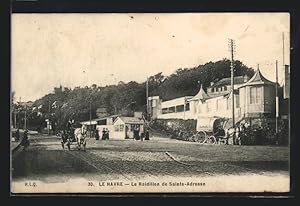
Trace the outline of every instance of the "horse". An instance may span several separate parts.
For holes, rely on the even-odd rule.
[[[67,144],[69,151],[70,149],[70,144],[72,141],[72,135],[70,134],[71,133],[65,130],[60,130],[56,135],[56,136],[61,138],[61,143],[63,150],[66,143]]]
[[[82,149],[81,148],[81,144],[83,147],[84,152],[86,148],[86,143],[87,131],[86,127],[81,127],[83,128],[76,128],[74,132],[74,135],[78,146],[78,150]]]

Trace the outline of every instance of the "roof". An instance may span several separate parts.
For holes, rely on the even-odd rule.
[[[90,122],[90,120],[79,122],[82,124],[88,124],[88,126],[91,121],[91,124],[97,124],[97,121],[104,120],[109,118],[113,118],[114,119],[118,117],[118,115],[112,115],[110,116],[99,118],[93,119],[92,118]]]
[[[204,100],[208,98],[208,96],[203,89],[202,85],[201,83],[201,87],[199,91],[194,97],[189,100],[190,101],[200,100]]]
[[[133,124],[144,124],[144,120],[142,118],[132,117],[119,116],[118,118],[120,118],[124,123]]]
[[[241,87],[255,85],[273,85],[277,84],[265,78],[261,73],[259,69],[257,69],[255,73],[252,77],[251,79],[241,86]]]
[[[207,87],[209,88],[212,88],[219,87],[227,85],[231,85],[231,79],[230,77],[228,78],[224,78],[219,81],[215,83],[211,86]],[[243,84],[244,82],[244,76],[236,76],[238,77],[234,77],[234,84]]]

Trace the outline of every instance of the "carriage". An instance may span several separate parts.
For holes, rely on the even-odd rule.
[[[231,124],[231,119],[227,118],[211,117],[202,117],[197,119],[196,132],[192,135],[186,138],[187,141],[197,142],[201,144],[229,144],[229,140],[231,139],[233,133],[231,130],[232,122]]]
[[[78,150],[81,150],[82,147],[85,152],[86,150],[86,144],[87,130],[84,128],[77,128],[74,130],[63,130],[58,133],[57,136],[61,137],[61,144],[63,149],[65,149],[65,145],[67,146],[68,150],[71,150],[71,145],[76,145]]]

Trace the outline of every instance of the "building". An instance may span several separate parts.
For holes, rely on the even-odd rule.
[[[229,94],[227,93],[231,91],[231,78],[224,78],[219,81],[215,83],[211,82],[211,85],[207,88],[207,92],[208,96],[212,97],[215,96],[219,96],[223,94]],[[248,76],[236,76],[238,77],[234,77],[234,89],[236,89],[243,84],[249,80]]]
[[[101,138],[102,134],[102,131],[103,129],[111,131],[113,130],[113,123],[114,121],[117,117],[117,115],[111,115],[111,116],[99,118],[94,119],[86,121],[80,122],[81,125],[86,127],[88,130],[95,131],[97,128],[98,133]]]
[[[276,84],[266,79],[261,73],[259,68],[250,79],[248,77],[244,76],[235,77],[234,86],[234,92],[231,93],[230,78],[225,78],[215,83],[212,83],[207,89],[207,94],[201,86],[199,92],[194,96],[182,97],[167,101],[163,101],[156,97],[156,102],[155,106],[152,105],[152,111],[156,111],[156,114],[151,114],[158,119],[196,119],[199,117],[223,117],[232,118],[232,95],[234,95],[235,118],[236,122],[245,117],[268,117],[274,115],[275,111],[275,94]],[[149,98],[150,106],[153,102],[153,98]]]
[[[142,118],[134,117],[130,117],[120,116],[116,118],[113,124],[114,128],[111,134],[112,134],[113,139],[133,139],[134,137],[134,131],[136,130],[140,133],[142,133],[144,130],[144,121]]]

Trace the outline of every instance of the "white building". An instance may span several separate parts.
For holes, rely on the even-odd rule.
[[[196,119],[199,117],[225,117],[232,118],[232,95],[230,83],[230,78],[224,78],[208,87],[206,93],[202,87],[202,85],[198,93],[194,96],[187,96],[167,101],[163,101],[156,96],[155,98],[149,97],[148,101],[151,108],[150,112],[153,119]],[[259,117],[266,116],[266,117],[274,115],[275,109],[275,83],[268,80],[264,77],[258,69],[251,79],[242,76],[238,77],[235,77],[234,92],[235,118],[236,122],[245,117]]]

